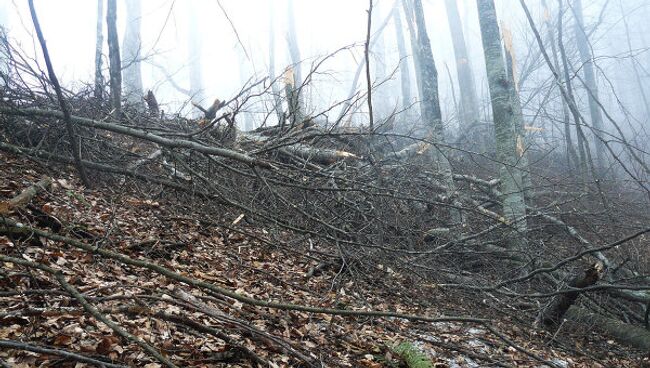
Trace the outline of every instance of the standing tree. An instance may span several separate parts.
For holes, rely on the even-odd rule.
[[[456,63],[456,68],[460,94],[460,129],[469,134],[479,121],[479,112],[478,101],[472,68],[469,59],[466,43],[464,37],[462,22],[458,11],[457,0],[445,0],[446,12],[451,33]]]
[[[103,8],[104,0],[97,0],[97,10],[96,33],[95,63],[95,74],[94,97],[98,100],[103,100],[103,84],[102,65],[103,63],[102,54],[104,38],[103,31],[103,26],[104,10]]]
[[[116,0],[108,0],[107,5],[107,34],[109,50],[109,62],[110,84],[110,100],[114,115],[118,116],[121,112],[121,86],[122,82],[121,69],[120,52],[116,22],[117,17]]]
[[[407,57],[408,57],[406,49],[400,11],[396,8],[393,12],[393,20],[396,33],[396,40],[398,49],[398,53],[400,61],[400,76],[402,105],[402,109],[408,109],[412,103],[410,80],[410,69]]]
[[[598,90],[590,46],[588,36],[584,26],[584,22],[582,0],[573,0],[572,5],[576,23],[575,26],[575,33],[578,51],[583,65],[582,70],[586,87],[588,91],[589,108],[591,119],[595,134],[602,135],[603,131],[603,120],[598,101]],[[604,145],[600,139],[594,139],[596,159],[595,165],[599,170],[603,170],[605,149]]]
[[[302,99],[301,92],[302,88],[301,57],[296,32],[295,22],[294,5],[293,0],[288,0],[287,35],[287,42],[292,64],[291,75],[285,75],[285,90],[287,94],[287,98],[289,105],[289,114],[292,125],[294,125],[302,120]]]
[[[414,27],[417,31],[417,38],[416,43],[418,52],[415,54],[419,57],[420,73],[417,77],[421,80],[421,107],[423,119],[430,128],[434,142],[444,142],[444,132],[441,113],[438,88],[438,75],[429,38],[427,33],[422,4],[421,0],[413,0],[410,4],[414,16],[415,22]],[[447,194],[451,199],[454,195],[455,189],[450,163],[444,151],[437,147],[433,147],[434,157],[445,183],[447,190]],[[450,215],[453,222],[457,224],[462,222],[462,217],[459,210],[452,207],[450,210]]]
[[[143,92],[141,69],[142,50],[141,33],[141,21],[142,17],[141,4],[141,0],[129,0],[125,2],[126,4],[126,10],[127,18],[122,50],[122,61],[124,84],[124,90],[127,100],[132,103],[137,104],[142,102]]]
[[[495,6],[493,0],[477,0],[480,26],[485,57],[485,61],[494,120],[496,139],[496,159],[500,166],[500,187],[505,218],[521,235],[517,240],[524,240],[523,236],[527,227],[525,218],[526,208],[523,192],[522,173],[518,168],[522,152],[517,150],[518,128],[521,124],[514,100],[513,84],[508,76],[505,64]]]

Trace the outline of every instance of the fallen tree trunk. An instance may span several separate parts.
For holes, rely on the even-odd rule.
[[[170,148],[180,148],[191,149],[205,154],[219,156],[252,165],[272,169],[272,165],[245,154],[233,150],[210,146],[195,142],[183,139],[171,139],[143,130],[112,123],[98,121],[87,118],[71,115],[71,121],[83,126],[100,129],[130,136],[156,143],[162,146]],[[28,116],[39,116],[59,118],[63,118],[63,114],[59,111],[38,109],[36,108],[16,109],[0,107],[0,112],[8,114]]]
[[[575,302],[581,293],[580,289],[570,292],[561,294],[557,296],[551,301],[547,307],[542,310],[538,319],[539,323],[547,327],[553,327],[558,325],[563,318],[565,314]],[[602,263],[597,262],[588,269],[575,276],[568,284],[568,286],[578,289],[593,285],[601,278],[604,267]]]
[[[631,325],[618,320],[615,320],[589,311],[585,309],[573,306],[568,310],[567,315],[570,319],[578,321],[585,324],[596,326],[613,337],[621,343],[641,350],[650,351],[650,331],[638,326]]]

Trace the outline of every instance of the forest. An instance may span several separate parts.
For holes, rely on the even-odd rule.
[[[0,0],[0,367],[386,367],[395,368],[462,367],[650,367],[650,251],[650,102],[650,0]]]

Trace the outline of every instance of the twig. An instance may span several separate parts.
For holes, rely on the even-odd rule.
[[[133,335],[125,330],[117,324],[106,317],[96,308],[88,302],[80,292],[66,281],[62,272],[45,265],[17,258],[0,255],[0,259],[4,261],[42,270],[51,274],[55,277],[63,289],[65,290],[80,303],[85,310],[98,320],[110,327],[114,332],[128,341],[136,343],[162,364],[170,368],[179,368],[166,358],[157,350],[143,340]]]
[[[81,157],[81,148],[78,136],[76,136],[70,113],[64,99],[61,88],[51,62],[48,50],[46,44],[37,16],[34,5],[33,0],[28,1],[31,16],[42,50],[48,72],[49,78],[55,90],[60,107],[63,114],[63,118],[68,135],[71,141],[74,160],[81,179],[86,188],[91,186],[90,181],[85,171]]]
[[[124,368],[128,366],[105,362],[72,352],[64,350],[34,345],[18,341],[10,340],[0,340],[0,347],[4,348],[29,351],[37,353],[61,356],[62,357],[84,363],[93,364],[100,367],[115,368]],[[5,367],[1,363],[0,366]],[[5,366],[9,368],[9,365]],[[0,361],[2,363],[7,364],[1,361]]]

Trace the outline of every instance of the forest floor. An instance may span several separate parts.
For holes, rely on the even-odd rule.
[[[309,275],[319,262],[311,258],[303,237],[283,233],[288,244],[296,244],[296,249],[268,242],[267,230],[258,225],[248,225],[246,234],[213,224],[242,222],[238,214],[224,211],[221,219],[209,218],[194,209],[200,205],[176,198],[173,193],[148,192],[129,183],[107,183],[88,190],[80,185],[71,169],[49,167],[0,152],[0,201],[10,199],[45,176],[54,180],[51,189],[34,198],[28,208],[9,214],[10,219],[52,231],[37,220],[36,212],[59,222],[58,234],[138,259],[145,259],[193,279],[204,281],[254,298],[321,307],[391,311],[428,316],[453,315],[477,317],[491,316],[492,326],[503,335],[499,337],[479,323],[426,323],[393,318],[351,317],[258,307],[202,292],[148,270],[127,265],[45,238],[14,238],[0,235],[0,253],[54,267],[107,317],[158,349],[179,366],[206,367],[243,367],[256,366],[237,349],[246,348],[273,367],[308,366],[299,360],[300,354],[323,367],[405,367],[394,346],[409,340],[429,357],[435,367],[544,366],[533,355],[562,367],[638,367],[645,363],[611,340],[605,340],[595,332],[585,332],[560,342],[552,334],[511,321],[507,312],[497,312],[467,297],[420,282],[377,263],[374,275],[351,275],[335,265]],[[148,367],[161,366],[137,345],[116,336],[113,330],[85,312],[77,302],[62,291],[52,275],[7,262],[0,265],[0,338],[84,354],[91,357],[108,357],[118,364]],[[84,363],[62,360],[60,356],[0,347],[0,358],[13,367],[83,367]],[[220,331],[228,341],[188,328],[187,319]],[[221,317],[210,316],[187,301],[187,293],[199,299],[204,308],[219,312]],[[592,356],[573,352],[577,345]]]

